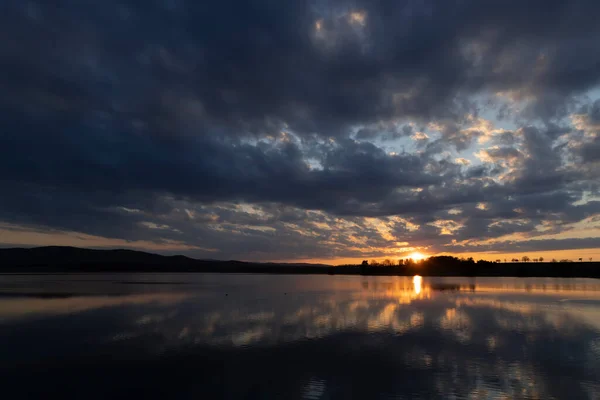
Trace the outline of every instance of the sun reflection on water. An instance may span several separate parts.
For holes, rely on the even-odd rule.
[[[419,295],[421,293],[422,289],[422,277],[418,275],[416,275],[413,277],[413,281],[414,291],[416,295]]]

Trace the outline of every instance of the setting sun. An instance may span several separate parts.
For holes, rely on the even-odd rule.
[[[416,261],[420,261],[426,258],[427,258],[427,256],[419,252],[413,252],[407,257],[411,258]]]

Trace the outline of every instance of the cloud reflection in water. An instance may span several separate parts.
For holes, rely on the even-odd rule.
[[[105,396],[122,393],[123,387],[136,387],[151,398],[167,390],[170,397],[199,395],[208,398],[320,398],[386,398],[391,396],[449,398],[453,396],[477,398],[592,398],[600,383],[599,326],[593,322],[600,305],[599,291],[564,290],[531,291],[509,288],[510,284],[498,280],[478,281],[455,279],[448,281],[425,278],[297,277],[293,280],[277,276],[244,284],[244,276],[222,276],[225,285],[237,280],[237,290],[226,297],[217,285],[210,290],[136,294],[132,293],[101,302],[97,296],[47,300],[8,298],[0,301],[0,316],[4,329],[0,331],[3,376],[7,379],[36,379],[60,392],[67,372]],[[46,304],[34,313],[27,310],[38,302]],[[281,285],[276,291],[271,284],[279,278]],[[43,370],[43,363],[62,367]],[[584,299],[586,303],[562,300]],[[26,390],[37,391],[35,384]]]

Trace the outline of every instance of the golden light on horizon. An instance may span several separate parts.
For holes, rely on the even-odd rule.
[[[412,252],[408,257],[416,261],[420,261],[426,258],[427,258],[427,256],[419,252]]]

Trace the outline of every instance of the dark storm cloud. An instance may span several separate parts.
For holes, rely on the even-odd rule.
[[[581,153],[582,156],[585,162],[600,162],[600,136],[588,143],[582,148]]]
[[[3,21],[16,39],[3,45],[2,59],[11,79],[7,86],[14,92],[21,91],[20,100],[37,102],[32,107],[59,100],[62,106],[83,110],[98,107],[140,117],[161,119],[170,115],[164,92],[187,90],[199,101],[206,117],[239,130],[262,130],[266,119],[284,121],[298,131],[314,131],[328,135],[343,133],[342,126],[399,116],[432,117],[457,115],[452,112],[465,107],[463,95],[475,90],[517,90],[535,94],[560,93],[565,95],[586,89],[599,81],[597,67],[600,55],[595,44],[599,34],[595,16],[600,9],[596,1],[486,1],[409,1],[309,3],[260,0],[248,2],[223,1],[200,5],[195,2],[87,2],[85,6],[68,4],[56,7],[44,2],[8,1]],[[351,10],[365,12],[364,26],[356,26],[338,14]],[[325,44],[315,37],[315,23],[322,20]]]
[[[294,204],[307,208],[319,208],[335,211],[336,207],[346,208],[348,202],[372,202],[384,197],[398,187],[423,185],[439,183],[441,177],[424,172],[426,161],[417,156],[406,154],[392,156],[370,143],[360,143],[344,139],[321,154],[323,169],[311,170],[304,161],[299,147],[295,143],[250,145],[232,141],[213,140],[206,137],[189,139],[174,143],[157,141],[147,137],[124,132],[94,131],[94,127],[79,125],[74,127],[63,126],[66,132],[38,136],[27,131],[20,135],[0,137],[0,146],[13,150],[1,160],[0,178],[6,183],[6,188],[16,196],[25,189],[22,182],[29,182],[31,191],[25,194],[33,200],[38,189],[79,191],[81,196],[105,191],[114,194],[122,192],[151,192],[186,197],[206,202],[222,200],[275,201]],[[23,203],[15,198],[15,204]],[[10,196],[5,202],[13,201]],[[80,133],[86,131],[84,138]]]
[[[463,227],[454,229],[459,238],[495,237],[510,231],[525,232],[543,221],[557,220],[556,227],[583,218],[574,204],[585,191],[596,192],[598,136],[587,136],[569,147],[559,139],[572,133],[562,120],[579,105],[577,98],[600,82],[599,2],[590,0],[474,1],[346,1],[320,2],[258,0],[245,2],[89,1],[82,3],[8,0],[0,8],[0,22],[9,40],[0,41],[0,185],[0,222],[122,238],[200,242],[238,254],[337,255],[357,244],[340,236],[336,250],[321,244],[332,234],[326,230],[298,237],[284,221],[304,217],[303,210],[319,210],[348,219],[402,215],[422,227],[416,233],[401,225],[390,227],[402,239],[437,246],[440,228],[430,224],[456,206],[466,211],[446,218]],[[502,92],[502,117],[520,125],[516,130],[497,133],[489,142],[499,146],[482,150],[483,165],[464,167],[447,153],[465,151],[491,134],[480,126],[469,129],[487,107],[476,98]],[[258,224],[218,207],[219,202],[248,202],[271,208],[270,218],[258,225],[277,229],[279,246],[273,246],[273,231],[233,226]],[[408,140],[422,126],[434,126],[440,137],[418,142],[417,151],[392,154],[373,143]],[[577,112],[586,132],[598,132],[599,102]],[[376,247],[390,245],[377,230],[361,225],[366,233],[361,245]],[[215,208],[192,219],[174,205],[181,201]],[[564,161],[571,158],[584,160],[587,168],[578,168]],[[518,113],[508,106],[525,98],[527,105]],[[335,227],[335,217],[320,222]],[[295,222],[301,231],[308,229],[302,221]],[[487,203],[485,211],[476,207],[481,202]],[[221,228],[212,229],[216,217]],[[288,214],[275,211],[289,207]]]
[[[596,100],[594,103],[583,106],[579,112],[575,117],[575,124],[582,132],[585,135],[584,138],[579,138],[579,143],[575,144],[582,162],[585,164],[592,164],[600,161],[600,100]]]
[[[388,141],[410,136],[413,132],[413,127],[409,125],[397,126],[394,124],[376,124],[372,126],[361,128],[356,134],[356,139],[361,140],[372,140],[378,138],[384,141]]]

